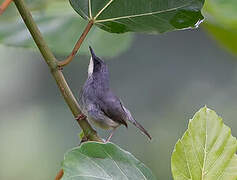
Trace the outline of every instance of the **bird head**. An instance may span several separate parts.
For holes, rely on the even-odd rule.
[[[88,76],[94,75],[97,74],[107,74],[108,72],[108,68],[104,61],[100,59],[100,58],[96,56],[92,48],[89,46],[90,51],[91,55],[91,57],[88,69]]]

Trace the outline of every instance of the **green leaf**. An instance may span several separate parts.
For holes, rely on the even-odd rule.
[[[209,0],[204,3],[206,4],[205,5],[203,11],[205,18],[206,16],[206,22],[205,20],[204,26],[213,37],[222,45],[228,49],[228,50],[237,55],[237,48],[236,44],[237,38],[237,1],[235,0]]]
[[[237,38],[237,28],[235,31],[234,29],[222,26],[216,25],[209,23],[205,23],[204,26],[209,33],[217,40],[219,44],[225,48],[225,49],[234,54],[237,55],[237,44],[236,46]]]
[[[195,180],[237,180],[237,158],[236,154],[237,148],[237,142],[236,138],[232,136],[230,128],[223,124],[222,119],[212,110],[205,107],[196,113],[189,123],[188,128],[181,139],[177,143],[173,152],[171,160],[172,171],[174,180],[186,180],[190,179]]]
[[[69,3],[63,2],[54,2],[50,4],[44,12],[33,12],[34,18],[50,48],[58,55],[68,55],[72,50],[76,42],[86,26],[87,22],[81,18],[78,18],[77,14],[72,10]],[[123,52],[129,48],[132,42],[133,38],[132,34],[117,35],[113,35],[107,32],[103,31],[96,27],[93,27],[89,33],[87,37],[79,51],[79,54],[84,55],[89,55],[88,46],[90,45],[99,52],[103,56],[107,56],[111,57]],[[11,46],[36,47],[29,33],[24,24],[20,18],[16,19],[12,19],[7,21],[0,19],[0,43]]]
[[[110,143],[86,142],[79,147],[72,150],[65,154],[65,158],[63,162],[63,166],[64,174],[62,180],[154,180],[156,179],[151,172],[144,164],[139,161],[132,155],[130,153],[123,150],[114,144]]]
[[[132,31],[137,32],[162,33],[168,31],[193,27],[195,27],[199,25],[203,18],[203,17],[200,11],[204,3],[204,0],[98,0],[69,0],[72,6],[78,14],[79,14],[84,18],[89,20],[93,19],[96,25],[102,29],[114,33],[122,33]]]

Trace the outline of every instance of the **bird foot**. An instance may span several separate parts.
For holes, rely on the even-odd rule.
[[[110,141],[110,140],[112,136],[111,135],[106,139],[105,143],[111,142]]]
[[[75,118],[78,122],[79,121],[83,119],[87,117],[83,114],[79,114],[81,115],[79,115]]]
[[[114,128],[111,133],[110,135],[105,142],[106,143],[108,143],[112,137],[116,129],[117,128]]]

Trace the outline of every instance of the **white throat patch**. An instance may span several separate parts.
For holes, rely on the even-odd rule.
[[[92,57],[91,57],[88,69],[88,76],[91,76],[93,72],[94,65],[93,62]]]

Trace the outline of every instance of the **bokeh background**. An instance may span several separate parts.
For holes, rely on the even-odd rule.
[[[205,105],[214,110],[224,119],[225,124],[231,127],[233,136],[237,136],[237,123],[236,119],[237,107],[237,59],[218,45],[202,28],[192,30],[179,31],[158,35],[152,35],[136,34],[132,41],[131,46],[116,56],[104,58],[109,65],[110,73],[111,87],[117,94],[139,122],[154,136],[151,142],[132,125],[127,129],[123,127],[119,128],[113,137],[112,141],[132,153],[140,160],[150,167],[158,179],[164,179],[171,180],[170,159],[175,144],[185,131],[189,120],[199,109]],[[43,180],[53,179],[58,171],[65,152],[79,144],[78,134],[81,131],[64,101],[46,65],[38,51],[22,48],[17,48],[0,45],[0,167],[0,179],[5,180],[26,179]],[[77,97],[80,90],[87,77],[87,68],[90,58],[82,54],[74,60],[69,66],[64,69],[64,73],[69,84]],[[108,137],[108,132],[98,129],[99,134],[104,138]],[[95,48],[96,55],[103,57],[99,48]],[[108,46],[104,51],[112,51]],[[89,44],[94,44],[89,40],[85,40]],[[113,49],[116,49],[116,44],[112,44]],[[65,57],[58,55],[59,60]]]

